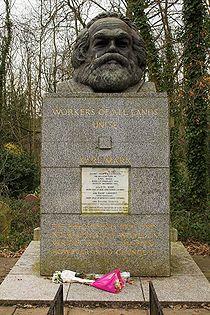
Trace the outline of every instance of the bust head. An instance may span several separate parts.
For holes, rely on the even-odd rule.
[[[144,44],[136,28],[132,22],[124,16],[113,13],[104,13],[94,18],[79,35],[74,46],[72,56],[72,63],[74,70],[73,79],[80,83],[91,87],[94,92],[123,92],[128,88],[137,84],[141,79],[145,70],[146,62],[146,54]]]

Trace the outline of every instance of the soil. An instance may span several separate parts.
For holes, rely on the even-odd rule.
[[[184,244],[187,250],[191,255],[195,255],[210,256],[210,246],[206,243],[202,243],[198,241],[192,240],[189,239],[188,241],[184,242]]]
[[[12,268],[18,259],[19,258],[9,257],[0,257],[0,284]]]

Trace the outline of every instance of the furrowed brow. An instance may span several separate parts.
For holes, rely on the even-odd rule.
[[[122,39],[126,39],[130,40],[130,36],[126,33],[124,32],[119,33],[117,34],[117,38]]]
[[[104,33],[100,32],[101,33],[98,33],[93,36],[93,40],[98,39],[110,38],[110,36]]]

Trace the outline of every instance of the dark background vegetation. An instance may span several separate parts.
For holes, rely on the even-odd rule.
[[[1,231],[0,244],[2,248],[6,246],[15,251],[30,241],[35,227],[39,226],[39,202],[29,203],[23,199],[29,193],[39,194],[40,166],[41,118],[43,91],[56,91],[57,82],[68,79],[72,71],[69,59],[73,42],[78,33],[95,14],[107,10],[122,12],[134,20],[139,29],[147,47],[147,58],[148,62],[146,79],[155,82],[157,91],[167,92],[170,109],[171,177],[171,214],[172,224],[178,231],[180,240],[190,239],[210,243],[210,203],[208,196],[210,161],[208,144],[210,139],[210,134],[207,123],[210,117],[210,110],[208,106],[208,96],[210,81],[208,69],[207,50],[209,43],[209,21],[207,17],[207,2],[202,0],[167,0],[149,1],[137,0],[109,1],[102,7],[99,1],[53,0],[41,1],[29,9],[26,16],[16,15],[9,0],[4,0],[0,18],[0,130],[1,134],[0,147],[0,193],[1,197],[0,226]]]

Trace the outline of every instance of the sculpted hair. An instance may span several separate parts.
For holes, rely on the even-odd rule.
[[[90,40],[89,31],[88,31],[92,24],[98,20],[109,17],[114,17],[118,18],[126,23],[136,34],[136,36],[132,36],[133,42],[133,49],[136,53],[139,67],[141,68],[143,72],[145,71],[146,63],[146,51],[143,39],[141,37],[137,28],[133,22],[122,14],[106,12],[98,15],[89,22],[84,30],[80,32],[73,47],[72,55],[71,60],[73,68],[76,69],[80,67],[85,61],[87,56],[86,56],[89,46]]]

